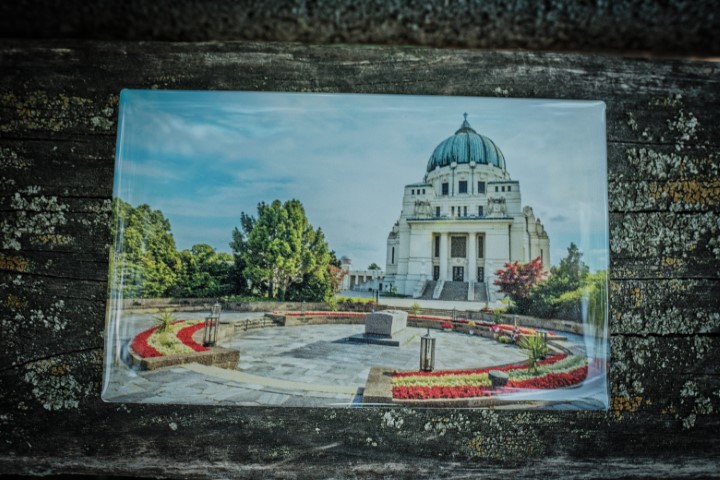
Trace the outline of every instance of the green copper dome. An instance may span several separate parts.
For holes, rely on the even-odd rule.
[[[467,113],[461,126],[454,135],[446,139],[436,147],[428,162],[427,169],[428,173],[439,167],[449,166],[454,161],[458,164],[468,164],[472,162],[494,166],[505,170],[505,160],[502,153],[492,140],[478,133],[472,128],[467,120]]]

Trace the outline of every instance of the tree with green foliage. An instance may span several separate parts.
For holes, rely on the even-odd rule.
[[[308,221],[302,204],[297,200],[289,200],[284,203],[276,200],[269,204],[262,202],[257,206],[257,219],[242,212],[240,229],[235,228],[231,245],[236,259],[236,272],[241,268],[241,274],[251,285],[253,289],[272,298],[300,300],[325,299],[333,294],[328,268],[332,258],[322,230],[313,228]]]
[[[592,330],[590,334],[594,339],[595,356],[599,357],[607,354],[604,350],[607,332],[608,299],[607,282],[607,271],[599,271],[594,273],[589,274],[587,278],[587,321]]]
[[[115,198],[113,207],[116,221],[112,228],[113,235],[116,240],[114,254],[111,259],[111,270],[114,274],[110,284],[125,298],[149,298],[166,296],[176,283],[178,273],[181,268],[181,259],[177,251],[169,222],[159,210],[152,210],[146,203],[133,208],[129,203]]]
[[[191,249],[180,252],[180,257],[182,266],[175,286],[172,290],[172,295],[178,297],[189,297],[202,298],[223,296],[232,293],[233,287],[231,283],[231,276],[233,268],[233,257],[227,253],[217,253],[214,248],[207,244],[195,244]]]
[[[589,272],[589,268],[582,260],[583,254],[572,241],[567,250],[567,256],[560,260],[560,265],[551,269],[552,275],[563,279],[572,290],[581,286]]]
[[[368,270],[381,270],[381,268],[377,263],[373,262],[368,266]]]
[[[559,266],[551,268],[551,273],[548,278],[533,285],[524,298],[518,299],[513,299],[515,303],[513,310],[518,313],[544,318],[556,318],[579,321],[583,318],[583,305],[588,298],[589,293],[588,286],[594,274],[589,274],[589,268],[582,260],[582,253],[575,244],[571,243],[567,250],[567,255],[560,262]]]

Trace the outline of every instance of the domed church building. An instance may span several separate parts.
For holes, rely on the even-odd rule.
[[[507,262],[516,261],[527,262],[540,256],[546,270],[550,264],[549,238],[540,220],[535,217],[531,207],[522,207],[520,186],[518,181],[511,178],[506,168],[506,160],[499,147],[490,139],[477,133],[470,125],[465,114],[465,120],[456,132],[437,146],[430,157],[423,181],[405,186],[401,215],[388,236],[385,281],[388,288],[394,287],[398,293],[429,299],[479,301],[493,301],[501,297],[493,283],[495,272]]]

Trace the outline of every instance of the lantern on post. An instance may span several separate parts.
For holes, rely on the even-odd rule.
[[[430,336],[430,329],[428,328],[426,335],[421,337],[420,354],[420,370],[429,372],[434,369],[435,353],[435,347],[436,339]]]
[[[216,302],[211,308],[211,313],[205,320],[203,335],[203,345],[207,347],[216,345],[217,336],[220,320],[220,316],[221,306],[219,302]]]

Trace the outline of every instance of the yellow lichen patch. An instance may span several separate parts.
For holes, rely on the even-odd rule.
[[[483,454],[483,446],[482,441],[479,437],[475,437],[471,439],[470,439],[469,443],[470,447],[475,453],[475,454],[479,456]]]
[[[93,99],[62,94],[54,95],[44,91],[34,91],[22,96],[10,92],[0,96],[0,102],[15,108],[14,114],[4,122],[0,122],[0,131],[15,131],[20,129],[61,131],[69,128],[90,127],[95,130],[113,130],[117,101],[117,95],[110,95],[108,103],[104,106]],[[98,115],[88,115],[93,112],[98,112]]]
[[[55,365],[50,368],[49,373],[53,375],[64,375],[68,373],[70,368],[66,365]]]
[[[664,257],[661,262],[662,266],[666,267],[670,267],[674,269],[676,269],[682,267],[683,263],[682,259],[677,258],[673,257]]]
[[[70,236],[57,234],[48,234],[42,235],[37,236],[37,240],[41,243],[45,245],[69,245],[72,240]]]
[[[12,310],[21,310],[27,307],[27,302],[12,294],[9,294],[4,302],[5,306]]]
[[[9,270],[19,272],[24,272],[28,264],[28,261],[20,257],[14,256],[8,256],[0,255],[0,269],[5,270]]]
[[[636,287],[635,286],[632,290],[632,297],[635,309],[636,308],[640,308],[642,304],[643,296],[642,292],[641,292],[640,288]]]
[[[705,182],[697,181],[673,181],[662,184],[655,182],[651,182],[649,186],[650,194],[652,198],[657,199],[666,195],[674,202],[682,202],[688,204],[697,204],[711,206],[720,204],[720,181],[709,181]]]
[[[624,413],[632,413],[636,411],[641,405],[643,401],[643,397],[639,396],[628,398],[616,396],[612,400],[612,409],[617,419],[621,419]]]

